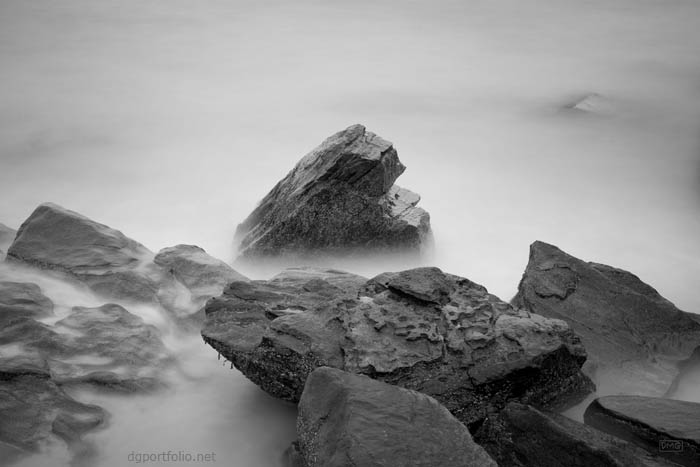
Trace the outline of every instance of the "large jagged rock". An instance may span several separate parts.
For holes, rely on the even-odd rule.
[[[696,403],[662,398],[635,396],[606,396],[595,399],[585,411],[584,420],[586,424],[635,444],[651,452],[684,466],[693,467],[700,465],[700,404]]]
[[[188,288],[192,294],[195,301],[204,300],[221,294],[225,286],[234,281],[245,281],[250,280],[236,271],[224,262],[209,255],[200,247],[193,245],[177,245],[160,250],[154,259],[154,263],[170,272],[177,280]]]
[[[5,256],[7,250],[14,239],[17,232],[13,229],[1,223],[0,224],[0,260],[3,260]]]
[[[50,377],[49,373],[36,368],[19,366],[9,367],[0,364],[0,441],[22,452],[37,452],[54,437],[62,438],[74,452],[86,451],[87,447],[81,439],[82,434],[104,425],[106,413],[99,407],[78,402],[66,394]]]
[[[463,422],[471,423],[483,419],[489,411],[498,409],[512,399],[541,406],[560,407],[579,400],[592,389],[591,381],[579,371],[586,357],[585,350],[566,323],[515,309],[487,292],[485,288],[466,279],[445,273],[436,268],[420,268],[396,273],[385,273],[365,282],[361,277],[337,271],[294,270],[267,281],[233,282],[221,296],[207,302],[203,338],[250,379],[275,397],[298,402],[309,373],[316,367],[327,366],[361,374],[433,396]]]
[[[474,438],[498,463],[499,467],[559,467],[563,466],[572,467],[670,467],[675,465],[651,454],[631,444],[583,424],[554,413],[544,413],[532,407],[516,403],[509,403],[498,415],[488,418],[475,434]]]
[[[691,314],[682,312],[651,287],[629,272],[601,264],[583,261],[567,254],[556,247],[542,242],[536,242],[531,245],[529,261],[512,304],[541,315],[566,321],[580,337],[589,355],[589,361],[584,369],[591,375],[603,394],[621,392],[630,394],[660,396],[668,391],[679,372],[679,365],[690,357],[700,345],[700,325]]]
[[[326,367],[321,367],[312,372],[307,380],[299,405],[297,424],[299,465],[307,467],[343,467],[348,466],[381,467],[401,466],[410,467],[426,466],[457,467],[477,466],[484,467],[497,465],[481,447],[474,443],[467,428],[434,399],[421,393],[379,382],[365,376],[357,375]]]
[[[42,293],[41,289],[36,284],[6,281],[0,281],[0,325],[4,325],[16,317],[25,317],[44,318],[52,315],[54,306],[52,301]]]
[[[362,255],[377,251],[388,252],[418,251],[431,242],[429,214],[416,206],[420,199],[418,195],[395,185],[395,181],[405,169],[391,143],[368,131],[361,125],[353,125],[327,139],[318,147],[301,159],[291,172],[268,193],[249,217],[238,226],[235,237],[242,258],[263,257],[298,256],[304,257]]]

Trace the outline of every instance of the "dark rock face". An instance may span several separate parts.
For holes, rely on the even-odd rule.
[[[526,405],[511,402],[498,415],[488,418],[473,437],[498,463],[499,467],[563,467],[653,467],[674,465],[622,440],[557,414],[551,413],[546,414]]]
[[[361,125],[354,125],[332,136],[298,162],[292,171],[271,190],[245,221],[238,226],[235,239],[239,246],[239,254],[245,258],[260,257],[365,254],[371,251],[417,251],[431,240],[429,214],[417,206],[420,196],[393,184],[405,169],[391,143],[368,131]]]
[[[45,440],[54,435],[64,440],[74,452],[81,452],[87,448],[80,438],[83,433],[102,426],[107,414],[99,407],[80,403],[68,396],[50,378],[48,373],[32,368],[8,368],[0,365],[0,441],[23,451],[38,451]]]
[[[7,250],[14,239],[17,232],[13,229],[1,223],[0,224],[0,260],[3,260],[5,256]]]
[[[40,288],[36,284],[5,281],[0,281],[0,325],[3,325],[17,317],[28,317],[43,318],[53,315],[53,304],[51,300],[42,293]]]
[[[249,279],[237,272],[227,264],[207,254],[202,248],[192,245],[178,245],[160,250],[154,259],[154,263],[170,272],[181,283],[190,290],[195,300],[203,300],[220,295],[226,285],[234,281],[248,281]]]
[[[495,462],[472,439],[467,429],[433,398],[420,393],[379,382],[365,376],[357,375],[326,367],[321,367],[312,372],[307,380],[299,405],[297,425],[299,455],[302,466],[310,467],[359,466],[373,467],[406,466],[496,466]]]
[[[679,363],[690,358],[694,350],[700,346],[700,325],[693,316],[678,309],[651,287],[629,272],[601,264],[584,262],[565,253],[554,246],[536,241],[530,248],[530,259],[512,304],[544,316],[565,320],[580,337],[589,355],[586,369],[592,374],[597,384],[613,380],[616,385],[614,391],[643,395],[664,395],[679,372]]]
[[[315,367],[327,366],[362,374],[435,397],[463,422],[471,423],[483,419],[489,411],[501,409],[511,399],[546,407],[560,407],[576,402],[593,389],[590,380],[579,371],[587,356],[578,339],[563,321],[548,319],[513,308],[487,292],[485,288],[466,279],[445,273],[436,268],[420,268],[396,273],[385,273],[369,281],[355,275],[329,270],[293,270],[267,281],[234,282],[218,297],[207,302],[203,338],[249,378],[272,395],[290,401],[299,401],[307,377]]]
[[[597,399],[590,404],[584,415],[585,423],[589,425],[637,445],[651,452],[684,466],[693,467],[700,465],[700,404],[669,399],[635,396],[605,396]]]

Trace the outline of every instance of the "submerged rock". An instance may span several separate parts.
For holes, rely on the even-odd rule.
[[[412,466],[425,466],[429,465],[446,467],[489,466],[497,465],[480,446],[474,443],[467,429],[433,398],[420,393],[373,380],[365,376],[355,375],[327,367],[321,367],[312,372],[307,380],[299,405],[297,424],[299,465],[307,467],[342,467],[351,465],[367,467]],[[289,457],[295,460],[296,454]]]
[[[611,100],[597,93],[590,93],[577,98],[564,106],[564,110],[576,113],[603,116],[612,116],[615,112],[615,105]]]
[[[688,313],[682,312],[650,286],[631,273],[602,264],[585,262],[567,254],[556,247],[542,242],[534,242],[530,248],[530,259],[512,304],[544,316],[565,320],[580,337],[589,355],[589,360],[585,368],[599,385],[603,393],[620,392],[632,394],[662,396],[668,391],[679,372],[679,364],[688,359],[700,345],[700,324]]]
[[[299,401],[307,376],[315,367],[328,366],[361,374],[433,396],[463,422],[471,423],[483,419],[489,411],[498,409],[512,399],[541,406],[558,407],[580,401],[592,388],[591,381],[579,371],[586,358],[585,350],[566,323],[515,309],[487,292],[485,288],[466,279],[445,273],[436,268],[419,268],[396,273],[386,273],[367,281],[358,276],[337,271],[294,270],[267,281],[234,282],[218,297],[207,302],[205,323],[202,333],[204,340],[227,358],[246,376],[272,395],[290,401]]]
[[[510,403],[497,415],[488,418],[473,437],[498,463],[499,467],[563,467],[658,467],[675,465],[655,456],[627,442],[560,415],[552,413],[545,414],[532,407],[516,403]]]
[[[585,423],[598,429],[635,444],[651,452],[684,466],[693,467],[700,465],[700,404],[696,403],[669,399],[634,396],[606,396],[594,400],[587,409],[584,415]]]
[[[220,295],[227,284],[234,281],[246,281],[250,279],[237,272],[224,262],[209,255],[200,247],[192,245],[178,245],[160,250],[154,259],[154,263],[170,272],[175,278],[189,289],[196,300],[206,299]]]
[[[54,306],[51,300],[43,294],[40,288],[36,284],[5,281],[0,281],[0,325],[3,325],[17,317],[23,317],[44,318],[52,315]]]
[[[87,448],[80,438],[83,434],[104,424],[106,414],[100,407],[80,403],[70,397],[50,379],[48,374],[20,367],[9,369],[0,365],[0,441],[26,452],[37,452],[54,437],[62,438],[74,452],[84,452]]]
[[[104,388],[129,392],[151,390],[162,386],[161,373],[165,366],[171,361],[171,357],[161,340],[157,329],[118,305],[109,304],[94,308],[75,307],[70,315],[51,326],[26,317],[16,319],[0,329],[0,367],[45,367],[56,384],[92,384]]]
[[[5,256],[7,250],[14,239],[17,232],[13,229],[1,223],[0,224],[0,260],[3,260]]]
[[[420,199],[418,195],[395,185],[395,181],[405,169],[391,143],[368,131],[361,125],[355,125],[333,135],[299,161],[292,171],[269,192],[247,219],[238,226],[235,237],[242,258],[290,256],[312,257],[325,256],[365,255],[374,252],[389,252],[418,251],[432,240],[428,213],[415,206]]]

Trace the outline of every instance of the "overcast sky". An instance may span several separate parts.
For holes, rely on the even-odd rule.
[[[631,270],[685,310],[700,313],[700,57],[700,2],[691,0],[589,0],[359,1],[105,0],[1,0],[0,15],[0,221],[16,228],[42,201],[53,201],[118,229],[154,250],[178,243],[194,243],[229,261],[233,229],[298,159],[332,133],[358,122],[394,143],[407,170],[397,183],[423,195],[421,205],[431,213],[436,237],[438,266],[478,282],[506,300],[511,298],[527,261],[529,243],[539,238],[579,257]],[[574,115],[559,109],[578,97],[594,91],[607,99],[600,115]]]

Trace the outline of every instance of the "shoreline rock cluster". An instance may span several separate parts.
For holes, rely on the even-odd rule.
[[[173,361],[156,328],[128,309],[142,304],[160,309],[176,328],[201,330],[202,339],[269,395],[298,404],[297,438],[284,455],[293,467],[340,466],[621,466],[700,466],[700,404],[665,398],[700,356],[700,319],[679,309],[630,272],[578,259],[553,246],[539,241],[531,244],[529,261],[513,301],[506,303],[469,279],[430,266],[383,273],[371,278],[331,268],[289,267],[267,280],[251,280],[194,245],[176,245],[155,253],[116,230],[52,203],[41,204],[16,231],[0,224],[0,278],[0,448],[10,447],[16,455],[36,451],[52,438],[62,439],[77,456],[91,451],[81,435],[108,424],[109,413],[71,398],[63,389],[76,385],[121,392],[157,391],[165,385],[160,372]],[[334,135],[302,159],[237,229],[241,257],[252,262],[276,257],[346,256],[391,251],[413,255],[430,243],[429,214],[416,206],[420,197],[393,184],[404,169],[392,144],[356,124]],[[26,280],[13,280],[12,268],[24,268],[83,288],[103,300],[99,306],[56,306],[49,292]],[[599,395],[587,406],[583,424],[557,413],[579,403],[597,389]]]

